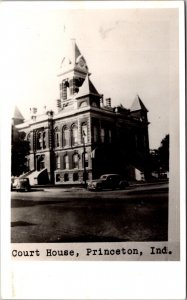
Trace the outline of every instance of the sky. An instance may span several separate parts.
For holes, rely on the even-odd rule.
[[[28,119],[30,107],[38,107],[40,113],[45,105],[50,109],[54,109],[59,95],[58,71],[69,39],[75,38],[78,46],[86,60],[91,74],[90,78],[99,93],[104,94],[104,98],[112,98],[112,106],[122,104],[125,108],[130,108],[137,93],[148,110],[150,149],[158,148],[162,139],[170,132],[170,107],[179,100],[179,86],[178,82],[179,72],[179,66],[178,57],[179,53],[178,36],[178,9],[166,8],[162,9],[118,8],[112,9],[104,8],[90,9],[85,5],[75,9],[65,9],[55,7],[47,9],[45,5],[33,5],[32,7],[20,5],[15,8],[7,5],[1,12],[1,47],[1,70],[3,74],[1,81],[3,89],[3,102],[13,108],[16,104],[24,117]]]

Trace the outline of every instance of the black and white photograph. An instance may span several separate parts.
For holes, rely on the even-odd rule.
[[[26,3],[4,7],[3,20],[6,29],[4,35],[4,58],[3,65],[7,67],[3,81],[4,102],[3,109],[8,107],[9,135],[10,146],[9,157],[9,171],[10,213],[10,254],[13,261],[87,261],[180,261],[181,255],[180,224],[181,220],[180,209],[181,202],[180,177],[180,137],[181,133],[180,120],[180,103],[184,104],[181,78],[180,13],[177,3],[183,1],[168,1],[171,7],[163,1],[157,6],[151,1],[140,1],[143,6],[132,4],[128,7],[122,3],[122,7],[112,2],[107,6],[102,2],[83,1],[58,3],[56,7],[49,1],[49,7],[41,3],[33,7]]]

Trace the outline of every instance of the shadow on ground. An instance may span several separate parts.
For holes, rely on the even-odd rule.
[[[17,221],[15,222],[11,222],[11,227],[22,226],[32,226],[37,224],[35,224],[23,221]]]

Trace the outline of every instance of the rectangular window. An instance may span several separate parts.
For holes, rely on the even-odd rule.
[[[94,142],[98,142],[99,138],[98,131],[99,131],[97,126],[94,126],[93,130]]]
[[[59,169],[60,169],[60,156],[58,154],[56,157],[56,168]]]
[[[56,147],[59,147],[59,133],[56,133]]]
[[[68,155],[65,155],[64,160],[64,167],[65,169],[69,169],[69,159]]]
[[[67,146],[69,143],[69,132],[67,128],[64,128],[63,131],[63,139],[62,143],[63,141],[63,146]]]
[[[72,146],[77,144],[78,142],[78,130],[77,126],[74,126],[72,129],[72,134],[71,132],[72,136],[71,138],[72,142]]]
[[[79,167],[78,154],[74,154],[73,157],[73,168],[78,168]]]
[[[59,182],[60,180],[60,174],[56,174],[56,182]]]

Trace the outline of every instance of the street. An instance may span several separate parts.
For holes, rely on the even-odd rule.
[[[47,243],[70,242],[106,242],[129,241],[167,241],[168,231],[168,184],[156,184],[131,187],[125,190],[106,191],[98,192],[91,192],[81,188],[34,188],[29,192],[19,192],[13,191],[11,194],[11,239],[12,243]]]

